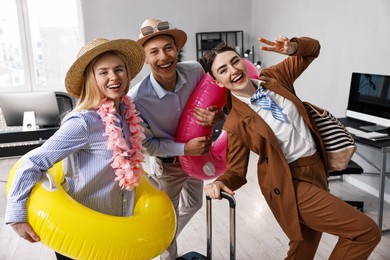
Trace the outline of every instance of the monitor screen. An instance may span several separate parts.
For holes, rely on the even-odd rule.
[[[390,76],[383,75],[353,72],[352,74],[349,97],[346,114],[347,117],[351,117],[357,119],[381,126],[386,127],[390,127]]]
[[[36,124],[40,127],[49,127],[58,126],[60,122],[60,115],[55,93],[53,92],[23,92],[19,93],[0,93],[0,106],[7,126],[23,126],[23,117],[25,111],[34,111]]]

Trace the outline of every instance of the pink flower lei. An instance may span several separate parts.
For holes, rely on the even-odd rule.
[[[131,150],[128,146],[123,136],[122,129],[114,124],[120,121],[115,115],[116,111],[113,101],[105,101],[97,111],[105,126],[105,132],[103,135],[108,136],[107,148],[113,151],[113,156],[111,166],[114,170],[116,176],[115,181],[117,181],[121,189],[131,190],[140,184],[141,179],[141,175],[143,172],[142,162],[144,161],[142,141],[145,137],[144,133],[144,129],[140,124],[143,120],[138,116],[138,112],[131,100],[128,96],[124,96],[123,101],[127,107],[127,108],[124,114],[125,119],[129,126],[130,133],[129,141],[131,145]]]

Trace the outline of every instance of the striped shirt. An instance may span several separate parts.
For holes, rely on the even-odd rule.
[[[69,195],[82,204],[92,209],[106,214],[118,216],[132,215],[134,203],[135,190],[131,191],[121,190],[116,181],[114,171],[110,165],[112,161],[112,151],[107,149],[107,136],[103,136],[105,128],[100,117],[95,110],[84,110],[84,111],[72,113],[67,116],[58,131],[41,146],[28,153],[24,158],[15,173],[15,177],[8,196],[5,218],[6,223],[27,221],[26,202],[34,185],[41,177],[43,172],[48,170],[57,162],[63,160],[63,171],[65,179],[62,185]],[[121,126],[126,125],[122,128],[125,139],[128,140],[130,133],[127,122],[122,119],[123,112],[116,115],[121,121],[117,124]],[[120,110],[124,111],[125,106],[122,102]]]

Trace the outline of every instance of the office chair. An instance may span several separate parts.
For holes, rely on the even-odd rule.
[[[340,177],[342,180],[343,175],[350,174],[362,174],[363,172],[363,168],[355,162],[351,160],[348,164],[347,168],[345,170],[339,171],[329,172],[329,177]],[[346,202],[352,206],[363,212],[364,210],[364,202],[362,201],[352,201],[348,200],[344,202]]]
[[[74,108],[76,103],[76,100],[68,94],[64,92],[55,92],[56,97],[59,110],[60,114],[60,120],[62,120],[64,116]],[[60,121],[59,124],[60,126]]]

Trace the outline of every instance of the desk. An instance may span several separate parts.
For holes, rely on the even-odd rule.
[[[377,223],[382,233],[390,232],[390,229],[382,229],[383,220],[384,200],[385,188],[385,184],[386,176],[390,174],[390,172],[387,172],[387,156],[390,151],[390,140],[380,141],[373,141],[362,138],[356,137],[355,138],[356,143],[360,144],[376,149],[380,150],[382,154],[380,170],[380,176],[379,199],[379,204],[378,217]],[[363,125],[367,125],[367,122],[352,119],[348,118],[339,118],[340,122],[347,126],[355,128],[360,130],[359,127]]]
[[[21,156],[33,149],[39,146],[57,131],[57,127],[53,128],[45,128],[39,129],[35,131],[17,132],[0,132],[0,158],[8,157]]]

